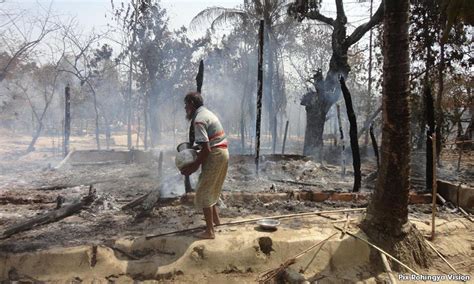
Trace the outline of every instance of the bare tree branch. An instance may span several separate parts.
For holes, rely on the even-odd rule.
[[[25,42],[16,50],[6,64],[2,67],[0,67],[0,82],[3,81],[15,62],[23,55],[27,53],[28,51],[33,49],[49,34],[59,29],[59,26],[50,22],[51,12],[51,5],[48,10],[46,10],[47,13],[44,20],[38,20],[37,23],[40,23],[40,29],[39,34],[35,40],[31,40],[29,41],[27,36],[23,32],[17,25],[15,19],[10,19],[11,23],[22,37]]]
[[[384,13],[384,0],[383,0],[375,13],[369,21],[357,27],[354,31],[346,40],[346,46],[350,46],[355,43],[359,41],[365,33],[378,24],[382,21]]]
[[[313,10],[309,12],[305,15],[307,18],[319,21],[331,26],[334,26],[334,22],[335,20],[333,18],[327,17],[319,13],[319,11],[315,10]]]

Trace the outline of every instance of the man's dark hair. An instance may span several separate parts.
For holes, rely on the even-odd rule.
[[[190,104],[196,109],[202,106],[203,106],[203,99],[200,93],[198,92],[190,92],[185,96],[184,101],[186,104]]]

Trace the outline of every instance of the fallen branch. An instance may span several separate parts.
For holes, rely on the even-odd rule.
[[[96,198],[95,194],[95,190],[91,185],[89,188],[89,194],[81,199],[80,201],[67,206],[62,207],[44,214],[27,220],[11,226],[5,230],[0,238],[3,239],[8,238],[11,236],[20,232],[26,231],[38,226],[58,221],[81,211],[85,207],[91,204]]]
[[[441,254],[429,241],[425,240],[425,241],[428,245],[431,249],[432,248],[443,261],[456,273],[459,274],[459,272],[444,258]]]
[[[283,272],[291,265],[297,262],[296,261],[296,260],[304,255],[308,252],[313,249],[317,246],[321,244],[323,245],[324,243],[334,236],[338,234],[336,233],[333,234],[327,238],[313,245],[289,259],[282,264],[278,268],[269,270],[270,271],[264,272],[260,277],[259,275],[258,282],[261,283],[266,283],[271,280],[276,278],[277,277]]]
[[[355,238],[364,242],[375,249],[389,257],[389,258],[393,260],[403,267],[410,271],[411,272],[416,275],[420,275],[419,274],[409,267],[391,255],[380,248],[374,244],[373,244],[367,240],[364,239],[356,235],[346,231],[346,235],[347,234]],[[341,228],[334,225],[335,228],[340,231],[344,231]]]
[[[236,221],[229,222],[220,224],[215,226],[217,227],[224,226],[241,224],[246,223],[255,222],[263,218],[272,219],[279,219],[297,217],[307,216],[311,215],[330,214],[336,213],[347,212],[365,211],[367,208],[354,208],[350,209],[346,209],[334,210],[310,212],[290,214],[265,217],[254,218]],[[205,229],[205,226],[201,226],[197,227],[191,228],[181,230],[158,234],[156,235],[151,235],[144,237],[148,240],[153,238],[182,233],[191,232],[198,230]]]

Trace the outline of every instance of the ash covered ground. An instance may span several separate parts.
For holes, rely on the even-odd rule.
[[[183,179],[174,166],[174,149],[164,150],[164,175],[159,179],[157,162],[151,165],[118,163],[114,164],[77,166],[60,169],[54,168],[62,159],[60,154],[47,150],[33,152],[27,155],[22,155],[23,143],[7,139],[1,152],[0,167],[0,231],[17,223],[54,209],[59,195],[66,205],[76,202],[88,193],[90,184],[96,191],[97,197],[93,203],[79,213],[59,221],[37,227],[0,241],[0,250],[8,252],[21,252],[60,246],[64,247],[82,244],[102,244],[114,239],[163,233],[203,225],[202,214],[196,211],[189,202],[184,202],[178,197],[184,193]],[[328,155],[333,157],[332,161],[319,163],[299,155],[265,155],[260,162],[260,174],[256,176],[253,156],[231,155],[229,171],[223,188],[223,192],[286,193],[302,191],[328,191],[349,192],[352,188],[352,166],[349,160],[344,177],[336,157],[339,149],[329,149]],[[285,200],[236,199],[229,195],[223,198],[221,216],[227,220],[249,216],[267,216],[339,208],[364,207],[368,201],[348,202],[331,201],[317,202],[295,200],[290,197]],[[447,151],[439,176],[452,181],[463,181],[472,187],[473,176],[472,157],[466,157],[461,171],[456,171],[457,156],[455,151]],[[129,210],[122,210],[122,206],[152,190],[160,190],[162,198],[147,216],[140,216],[140,207]],[[370,192],[374,189],[376,165],[373,157],[364,157],[362,167],[363,191]],[[414,164],[414,190],[422,191],[423,183],[418,176],[423,170],[419,162]],[[411,212],[417,216],[428,216],[431,208],[427,205],[410,206]],[[192,181],[196,182],[198,175],[194,173]],[[447,207],[441,214],[450,212]]]

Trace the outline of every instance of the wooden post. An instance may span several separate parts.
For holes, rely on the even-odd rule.
[[[461,160],[464,148],[464,143],[462,143],[458,145],[459,153],[457,164],[457,171],[459,172],[460,170]]]
[[[336,105],[337,111],[337,116],[339,127],[340,136],[341,146],[341,166],[342,170],[341,173],[341,177],[344,178],[346,169],[345,166],[346,163],[345,158],[345,147],[343,130],[340,113],[340,105],[338,104]]]
[[[131,127],[132,121],[132,83],[133,63],[133,59],[132,52],[130,52],[130,59],[129,64],[130,64],[129,68],[128,81],[127,105],[127,148],[129,151],[132,147],[132,125]],[[133,46],[133,42],[132,40],[132,44]],[[138,150],[138,145],[137,148]]]
[[[282,155],[284,155],[286,142],[288,130],[289,125],[289,121],[287,120],[285,128],[284,137],[282,147]]]
[[[431,240],[434,240],[435,236],[435,227],[436,207],[437,188],[436,175],[436,167],[434,163],[433,162],[432,175],[432,197],[433,195],[432,204],[432,225]],[[436,132],[433,132],[432,137],[431,135],[432,145],[432,153],[433,161],[436,161]]]
[[[345,102],[346,106],[347,113],[350,124],[350,141],[353,159],[354,179],[353,192],[358,192],[361,186],[361,166],[360,155],[357,132],[357,125],[356,116],[353,107],[350,93],[346,86],[344,78],[341,75],[340,81],[341,87]]]
[[[260,20],[259,33],[259,42],[258,65],[258,78],[257,101],[257,107],[256,130],[256,143],[255,141],[256,151],[255,163],[256,165],[256,174],[258,177],[259,171],[259,163],[260,141],[261,119],[262,98],[263,88],[263,56],[264,34],[264,19]]]
[[[201,93],[203,81],[204,71],[204,67],[203,60],[200,60],[198,71],[196,78],[197,92]],[[194,119],[192,119],[190,124],[189,135],[189,142],[191,147],[193,146],[194,142]],[[184,184],[185,188],[185,192],[188,193],[193,192],[192,185],[191,187],[190,177],[189,175],[185,175]]]
[[[66,157],[69,151],[69,147],[70,129],[71,118],[70,117],[70,88],[68,83],[65,89],[65,109],[64,130],[64,136],[63,153],[64,157]]]
[[[163,177],[163,151],[160,151],[158,163],[158,176],[160,179],[160,181]]]
[[[431,152],[433,148],[432,145],[432,141],[431,137],[434,132],[435,134],[435,122],[433,101],[433,97],[431,92],[431,88],[427,85],[425,85],[424,90],[425,105],[425,110],[427,122],[429,129],[427,130],[426,141],[426,182],[425,180],[426,188],[427,193],[432,190],[432,182],[433,178],[432,176],[435,160],[433,160],[433,155]]]

